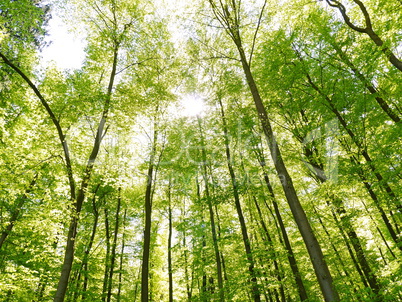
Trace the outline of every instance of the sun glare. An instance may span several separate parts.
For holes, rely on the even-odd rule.
[[[182,97],[181,102],[180,102],[182,109],[181,115],[185,116],[191,116],[202,115],[205,109],[205,104],[203,99],[199,95],[195,94],[188,94]]]

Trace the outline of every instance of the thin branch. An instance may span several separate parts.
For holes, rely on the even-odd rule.
[[[102,11],[99,7],[97,3],[95,1],[94,6],[91,7],[98,13],[98,15],[104,23],[109,30],[111,30],[106,19],[108,19],[108,21],[115,25],[113,21],[105,14]]]
[[[201,44],[214,51],[223,57],[228,59],[240,61],[238,59],[230,57],[223,53],[211,46],[201,40],[196,37],[194,39],[201,43]]]
[[[93,127],[92,126],[91,122],[89,118],[89,116],[85,115],[85,117],[90,127],[90,129],[92,133],[94,138],[95,138],[96,135]]]
[[[135,65],[140,65],[147,61],[152,60],[156,60],[157,58],[150,57],[152,58],[148,58],[143,60],[139,62],[135,62],[131,64],[128,65],[120,70],[116,72],[116,75]]]
[[[200,59],[203,60],[207,60],[222,59],[234,60],[235,61],[240,62],[240,60],[236,58],[225,56],[213,56],[209,57],[204,57]]]
[[[250,53],[249,60],[249,64],[251,67],[252,57],[254,52],[256,41],[257,36],[261,23],[261,22],[263,15],[267,2],[267,0],[265,0],[263,6],[262,6],[260,14],[258,20],[257,25],[253,38],[252,47]]]

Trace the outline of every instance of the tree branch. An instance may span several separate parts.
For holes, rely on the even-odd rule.
[[[4,54],[0,52],[0,57],[3,59],[4,63],[10,67],[21,76],[34,92],[47,112],[57,130],[58,136],[61,144],[63,148],[64,156],[65,162],[66,160],[66,165],[68,177],[70,188],[70,195],[72,200],[74,200],[76,195],[75,194],[75,184],[69,151],[68,145],[64,134],[61,126],[59,121],[50,107],[48,103],[37,87],[21,69],[10,61]]]

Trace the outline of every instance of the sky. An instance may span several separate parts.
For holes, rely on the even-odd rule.
[[[52,12],[52,17],[49,22],[48,27],[48,35],[45,40],[51,44],[42,51],[42,65],[47,66],[53,62],[61,69],[76,69],[80,68],[85,56],[84,47],[85,49],[85,44],[80,37],[75,37],[74,33],[68,31],[66,26],[61,18],[54,12]]]

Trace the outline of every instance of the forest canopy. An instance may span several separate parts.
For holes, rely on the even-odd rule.
[[[402,0],[199,0],[195,1],[173,0],[1,0],[0,7],[0,301],[156,301],[267,301],[402,301],[401,231],[402,211],[402,123]],[[79,67],[65,68],[45,58],[53,38],[49,24],[57,16],[70,34],[82,40],[84,59]],[[66,52],[64,62],[76,59]]]

